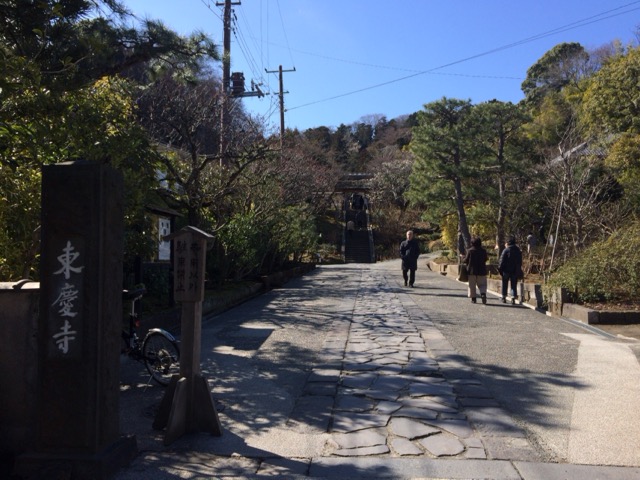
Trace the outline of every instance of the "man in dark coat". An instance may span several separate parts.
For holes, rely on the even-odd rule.
[[[498,270],[502,277],[502,302],[506,303],[507,292],[509,283],[511,284],[512,296],[512,304],[515,304],[517,297],[517,281],[522,271],[522,252],[516,244],[515,237],[510,237],[506,243],[506,247],[501,254],[499,261]]]
[[[482,303],[486,305],[487,301],[486,295],[487,289],[487,271],[486,264],[488,257],[486,250],[482,246],[482,240],[479,238],[474,238],[471,243],[471,247],[467,251],[462,263],[466,265],[468,272],[468,295],[473,303],[476,303],[476,285],[480,292]]]
[[[412,287],[414,286],[415,276],[415,272],[417,269],[417,262],[420,252],[418,241],[414,237],[414,232],[410,230],[406,232],[406,240],[402,241],[400,245],[400,256],[402,260],[402,270],[404,281],[404,285]]]

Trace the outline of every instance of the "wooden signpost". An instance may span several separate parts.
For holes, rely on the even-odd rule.
[[[164,444],[168,445],[186,433],[199,432],[208,432],[217,436],[222,435],[222,430],[207,381],[201,374],[200,366],[202,303],[204,296],[205,266],[207,242],[212,236],[194,227],[188,226],[164,238],[173,241],[174,263],[174,299],[181,303],[181,338],[180,375],[173,376],[152,427],[159,430],[166,428]]]

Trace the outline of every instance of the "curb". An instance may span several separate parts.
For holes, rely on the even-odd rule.
[[[248,286],[232,291],[223,298],[205,298],[202,307],[202,313],[203,321],[207,321],[216,316],[272,289],[281,287],[289,281],[302,276],[312,271],[316,268],[316,263],[311,264],[306,264],[284,271],[261,277],[261,282],[256,282]],[[175,308],[144,317],[144,323],[156,327],[162,327],[174,333],[179,332],[181,325],[181,307]]]
[[[557,318],[565,318],[588,325],[596,325],[600,324],[619,325],[640,324],[640,311],[620,311],[591,309],[578,304],[563,302],[560,314],[553,308],[544,307],[544,300],[542,296],[541,285],[518,282],[521,287],[521,298],[519,304]],[[458,272],[458,264],[438,264],[428,261],[427,265],[429,269],[448,277],[450,272],[453,280],[458,281],[454,277]],[[501,279],[487,278],[488,292],[501,297],[499,288]]]

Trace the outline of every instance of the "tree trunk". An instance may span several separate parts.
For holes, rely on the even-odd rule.
[[[459,222],[459,233],[464,241],[464,251],[470,247],[471,241],[469,229],[464,204],[464,200],[461,183],[459,179],[455,179],[454,182],[455,190],[456,194],[455,199],[457,210]]]
[[[498,213],[496,221],[496,245],[498,248],[498,253],[500,254],[504,248],[505,239],[505,235],[504,226],[506,214],[504,206],[505,202],[506,190],[505,180],[503,175],[500,175],[499,180],[499,190]]]

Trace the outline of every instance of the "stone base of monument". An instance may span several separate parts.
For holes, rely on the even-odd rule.
[[[63,453],[59,454],[53,453],[26,453],[16,458],[13,474],[20,478],[78,480],[90,479],[99,480],[107,480],[120,469],[130,465],[138,452],[136,436],[127,436],[120,439],[99,453]]]
[[[222,436],[222,429],[210,390],[206,379],[201,375],[194,375],[191,379],[174,374],[161,403],[152,427],[157,430],[166,429],[164,441],[164,445],[169,445],[185,434],[190,433],[203,432],[218,436]]]

